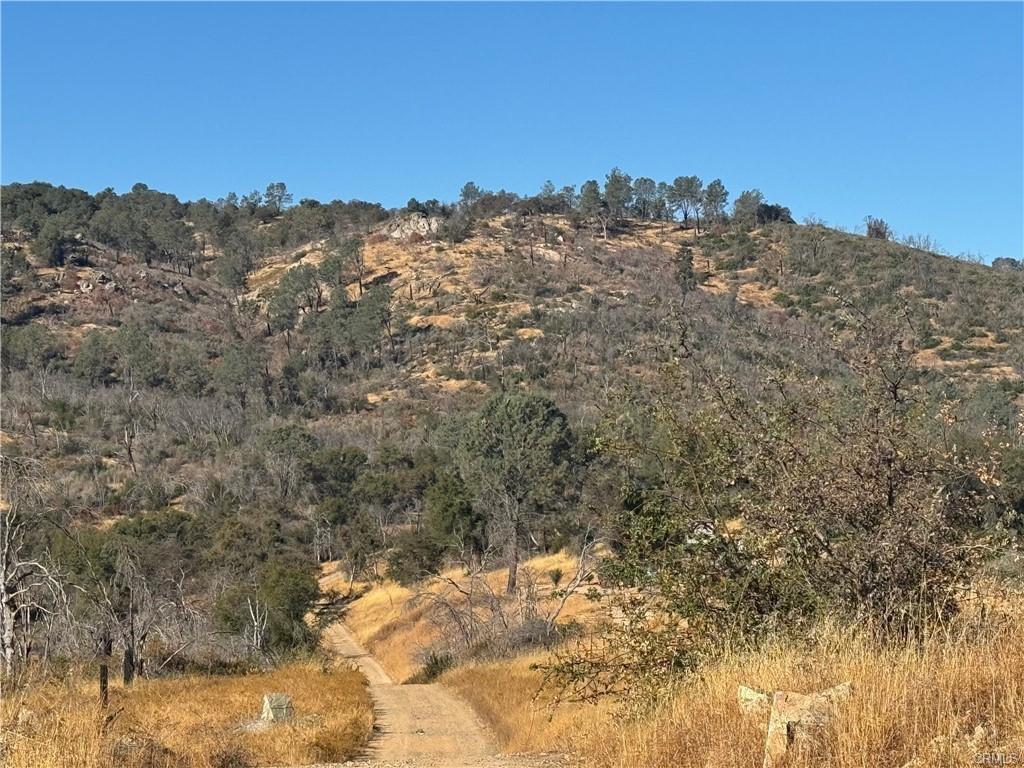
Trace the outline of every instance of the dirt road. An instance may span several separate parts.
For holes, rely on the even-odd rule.
[[[375,733],[363,758],[344,765],[359,768],[560,768],[566,764],[555,756],[500,756],[491,735],[469,705],[440,684],[403,685],[395,683],[372,656],[358,642],[341,622],[336,622],[326,632],[326,642],[334,653],[355,663],[367,678],[375,707]]]

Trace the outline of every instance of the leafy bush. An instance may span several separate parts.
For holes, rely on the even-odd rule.
[[[408,586],[437,573],[442,566],[446,549],[444,543],[425,531],[405,531],[395,537],[393,545],[387,557],[389,576],[404,586]]]
[[[0,350],[3,367],[8,370],[41,369],[51,362],[59,359],[62,353],[61,344],[45,326],[37,324],[30,324],[22,326],[3,325]]]
[[[871,624],[886,636],[906,636],[932,620],[950,618],[988,553],[996,552],[1017,518],[1000,477],[1001,446],[992,436],[967,447],[958,435],[955,403],[930,410],[908,367],[910,342],[873,320],[861,324],[859,345],[845,351],[854,366],[849,382],[824,382],[799,371],[762,369],[763,387],[753,392],[693,355],[688,366],[673,373],[650,406],[635,402],[645,428],[609,434],[606,445],[627,462],[632,480],[614,523],[615,557],[605,561],[603,582],[625,588],[611,598],[622,620],[611,623],[603,640],[566,653],[548,671],[576,696],[586,698],[608,692],[643,694],[672,675],[692,669],[730,645],[755,642],[778,628],[795,632],[827,614]]]

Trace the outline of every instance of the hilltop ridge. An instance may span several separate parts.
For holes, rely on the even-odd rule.
[[[964,380],[1020,381],[1024,325],[1020,301],[1024,279],[1017,272],[968,263],[911,248],[812,226],[776,225],[747,232],[700,235],[673,222],[626,221],[607,239],[556,214],[531,217],[531,235],[507,213],[478,221],[466,238],[455,244],[422,235],[439,229],[441,219],[415,214],[390,218],[367,233],[361,267],[363,288],[387,285],[394,311],[416,344],[399,366],[408,384],[450,390],[478,388],[513,356],[529,345],[568,347],[569,339],[549,339],[604,315],[633,315],[638,304],[650,307],[648,317],[625,320],[649,338],[653,318],[667,319],[665,307],[677,294],[675,270],[681,247],[689,248],[696,290],[687,298],[691,316],[726,314],[734,304],[748,313],[748,322],[785,328],[810,327],[827,334],[840,320],[845,305],[914,305],[920,338],[919,364]],[[206,245],[192,275],[127,261],[107,247],[88,240],[79,241],[77,262],[58,268],[44,265],[18,233],[6,240],[9,252],[29,255],[24,270],[8,270],[4,319],[9,329],[36,318],[73,352],[85,332],[118,326],[139,302],[166,307],[177,316],[161,331],[182,338],[202,338],[216,360],[216,341],[252,333],[280,364],[286,346],[283,332],[258,334],[224,321],[223,308],[252,306],[263,315],[283,276],[299,267],[318,268],[333,246],[328,238],[279,249],[258,259],[237,296],[216,280],[213,273],[223,254]],[[398,380],[363,395],[376,402],[395,394]],[[359,284],[354,280],[345,286],[351,300],[359,300]],[[318,313],[326,309],[331,293],[325,284]],[[453,340],[468,347],[451,350]]]

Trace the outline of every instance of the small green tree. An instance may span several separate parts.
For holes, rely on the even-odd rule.
[[[229,219],[223,229],[217,233],[217,238],[223,253],[216,266],[217,275],[223,284],[238,293],[244,290],[247,277],[252,272],[265,250],[266,246],[265,238],[258,232]]]
[[[540,517],[557,509],[570,494],[574,483],[573,471],[574,439],[565,417],[552,401],[537,395],[516,393],[495,395],[461,427],[455,453],[460,470],[487,520],[488,539],[493,543],[502,543],[508,568],[507,591],[511,594],[516,590],[521,548],[531,524]]]
[[[379,522],[365,509],[358,509],[340,529],[338,535],[338,546],[348,570],[350,579],[348,590],[350,594],[354,581],[367,572],[370,566],[379,559],[384,548],[384,540]]]
[[[483,197],[484,192],[475,182],[469,181],[464,184],[460,192],[460,204],[465,208],[470,208]]]
[[[301,312],[313,313],[319,310],[323,303],[324,291],[324,283],[322,279],[325,270],[308,265],[300,265],[287,271],[274,289],[267,304],[267,328],[268,334],[285,332],[286,347],[291,351],[291,331],[296,328]]]
[[[284,650],[313,647],[315,638],[309,624],[305,621],[320,593],[316,578],[311,569],[295,563],[272,561],[264,570],[260,583],[260,596],[268,608],[267,633],[271,649]]]
[[[196,262],[197,248],[192,229],[182,221],[176,220],[158,220],[151,225],[149,229],[151,238],[159,259],[171,265],[180,272],[184,270],[191,275]]]
[[[340,289],[344,293],[346,286],[352,282],[356,282],[358,287],[358,293],[361,297],[364,290],[365,260],[364,248],[365,244],[362,238],[355,236],[334,241],[327,256],[321,264],[317,276],[320,281],[333,289]]]
[[[604,188],[604,200],[607,205],[612,222],[617,222],[625,216],[633,200],[634,194],[631,177],[617,168],[613,168],[606,177]]]
[[[432,535],[425,531],[403,531],[396,536],[387,558],[389,576],[400,584],[408,586],[437,573],[443,564],[446,548],[444,540]]]
[[[692,248],[688,246],[682,246],[676,254],[675,263],[675,273],[676,281],[683,299],[697,286],[697,280],[694,267]]]
[[[655,210],[658,188],[656,183],[653,179],[646,177],[639,177],[633,183],[633,203],[638,217],[642,219],[652,218]]]
[[[44,325],[31,323],[23,326],[14,326],[6,324],[1,327],[0,358],[5,370],[21,370],[28,369],[41,370],[58,359],[62,353],[62,348],[58,340]]]
[[[299,316],[299,305],[298,296],[284,286],[279,285],[273,292],[267,304],[267,328],[268,334],[285,333],[286,345],[289,351],[291,350],[291,331],[295,329]]]
[[[117,355],[120,381],[139,385],[154,386],[161,382],[163,375],[160,356],[149,332],[137,322],[129,321],[116,330],[111,340]]]
[[[728,199],[728,192],[720,179],[716,179],[709,183],[704,191],[701,203],[706,218],[716,222],[722,219]]]
[[[263,435],[259,441],[260,453],[267,476],[271,481],[278,499],[289,501],[298,498],[304,487],[309,474],[309,463],[320,447],[319,441],[307,430],[295,424],[291,424],[271,430]]]
[[[458,474],[450,471],[441,471],[433,483],[428,487],[424,496],[424,511],[422,525],[427,534],[445,543],[449,549],[457,549],[472,559],[482,554],[486,542],[485,519],[474,507],[465,483]]]
[[[292,203],[293,198],[292,194],[288,191],[285,182],[269,183],[263,196],[264,203],[276,213],[280,213],[282,211]]]
[[[699,235],[700,220],[699,216],[701,203],[703,198],[703,183],[698,176],[687,176],[685,177],[677,177],[672,183],[672,199],[682,213],[684,225],[688,225],[690,212],[696,217],[696,228]]]
[[[755,227],[758,222],[758,211],[765,201],[762,193],[756,189],[743,191],[733,202],[733,219],[738,226],[748,229]]]
[[[214,382],[220,392],[226,396],[238,402],[240,407],[244,409],[253,393],[264,391],[266,372],[266,356],[261,346],[253,341],[239,345],[227,347],[214,373]]]
[[[189,341],[161,345],[161,367],[165,370],[168,383],[177,392],[194,396],[202,396],[207,392],[211,379],[206,352],[199,345]]]
[[[368,458],[362,450],[351,446],[339,448],[323,448],[312,455],[308,464],[309,480],[317,497],[321,499],[338,498],[346,498],[351,494],[353,486],[368,467]]]
[[[116,196],[111,196],[104,201],[89,223],[90,235],[101,243],[114,249],[118,257],[127,249],[130,242],[133,225],[130,211],[126,203]]]
[[[42,226],[35,238],[32,247],[36,256],[42,259],[48,266],[62,266],[74,242],[73,237],[66,231],[57,217],[49,217]]]
[[[320,593],[314,573],[307,563],[276,557],[257,565],[247,579],[251,583],[237,583],[221,594],[214,608],[214,616],[221,628],[244,637],[253,650],[260,653],[274,652],[281,653],[309,649],[314,646],[316,637],[305,618],[311,610]]]
[[[582,185],[579,200],[579,206],[580,214],[589,221],[598,221],[602,224],[604,238],[607,239],[608,210],[601,193],[599,183],[595,180],[588,180]]]
[[[473,219],[466,209],[460,208],[445,219],[441,227],[440,233],[445,240],[450,244],[460,243],[464,241],[470,236],[472,229]]]
[[[117,357],[114,345],[112,341],[112,333],[108,331],[94,330],[85,335],[75,357],[72,368],[75,374],[94,384],[107,384],[112,380],[117,364]]]

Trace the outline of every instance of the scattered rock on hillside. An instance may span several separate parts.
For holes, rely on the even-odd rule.
[[[440,230],[442,220],[438,217],[428,217],[420,212],[400,217],[389,222],[385,225],[384,230],[391,238],[398,240],[406,240],[415,235],[426,237],[430,235],[436,235]]]

